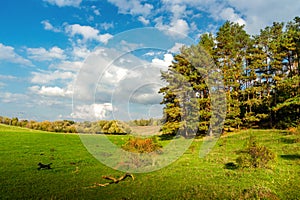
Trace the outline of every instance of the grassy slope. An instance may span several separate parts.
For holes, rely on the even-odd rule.
[[[201,160],[198,156],[201,140],[195,140],[189,150],[178,160],[164,169],[155,172],[144,174],[135,174],[135,180],[126,179],[125,181],[105,187],[91,188],[84,188],[96,182],[101,183],[107,182],[100,176],[105,175],[121,176],[123,173],[111,169],[101,164],[88,153],[77,135],[65,134],[56,134],[11,127],[0,125],[0,199],[246,199],[251,198],[280,199],[296,199],[300,197],[300,150],[299,135],[287,135],[279,131],[247,131],[222,137],[209,155]],[[250,133],[256,135],[259,143],[271,148],[277,155],[277,161],[273,164],[271,169],[243,169],[231,170],[223,168],[225,163],[234,161],[237,156],[235,151],[242,148]],[[53,170],[37,170],[37,162],[53,163]],[[126,136],[111,136],[115,142],[126,141]],[[75,173],[77,167],[79,171]]]

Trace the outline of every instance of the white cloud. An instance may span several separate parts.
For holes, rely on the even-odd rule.
[[[40,23],[44,25],[44,29],[47,30],[55,32],[60,32],[60,29],[54,27],[48,20],[45,20]]]
[[[102,28],[105,30],[107,30],[111,28],[114,28],[114,24],[113,23],[109,23],[105,22],[103,23],[101,23],[100,26]]]
[[[90,26],[83,26],[78,24],[74,24],[72,25],[67,25],[66,28],[66,32],[71,35],[70,36],[74,37],[76,35],[81,35],[83,38],[84,42],[88,41],[89,40],[95,40],[101,42],[105,44],[109,41],[108,40],[112,38],[112,35],[107,33],[105,34],[100,34],[99,30],[96,29]]]
[[[121,40],[120,44],[120,48],[118,48],[124,51],[124,52],[128,52],[136,50],[136,49],[144,47],[143,46],[143,44],[131,43],[124,40]]]
[[[70,6],[77,7],[81,4],[82,0],[44,0],[44,1],[49,3],[49,4],[58,6],[59,7]]]
[[[95,120],[95,118],[99,120],[102,119],[106,119],[114,109],[111,103],[102,103],[104,104],[100,104],[82,105],[76,106],[73,110],[71,116],[76,119],[89,120]]]
[[[118,7],[119,11],[119,13],[125,14],[138,15],[142,15],[146,16],[150,14],[153,8],[153,5],[146,3],[142,4],[140,0],[109,0],[107,1]]]
[[[17,77],[9,75],[1,75],[0,73],[0,79],[3,80],[16,80],[17,78]]]
[[[51,71],[46,71],[36,72],[32,72],[33,78],[32,76],[31,83],[42,84],[50,83],[56,80],[70,80],[74,79],[75,75],[74,73],[70,72],[64,72],[57,70],[53,72]]]
[[[139,15],[138,20],[145,25],[148,25],[150,22],[151,21],[142,16],[140,16]]]
[[[120,82],[129,72],[128,70],[120,67],[114,66],[112,66],[104,72],[102,81],[109,84],[115,84]]]
[[[15,93],[6,92],[2,93],[0,91],[0,97],[1,95],[0,101],[4,103],[20,103],[20,102],[24,103],[25,100],[29,98],[27,96],[23,94]]]
[[[72,25],[67,25],[66,30],[71,36],[74,36],[78,34],[78,35],[82,35],[84,39],[88,40],[89,39],[97,39],[99,32],[100,31],[93,28],[94,27],[86,26],[82,26],[78,24],[74,24]]]
[[[29,90],[34,93],[37,94],[47,96],[60,97],[64,97],[66,95],[66,91],[63,89],[59,87],[55,86],[56,87],[52,87],[42,86],[43,87],[37,86],[33,86],[29,87]]]
[[[73,56],[75,60],[81,60],[86,58],[91,52],[87,47],[86,45],[80,45],[78,46],[74,45],[72,51],[72,56]]]
[[[100,12],[97,8],[97,6],[93,6],[91,7],[95,15],[99,16],[100,15],[102,14]]]
[[[283,1],[279,0],[264,0],[266,1],[256,0],[249,1],[243,0],[229,0],[229,4],[245,16],[244,18],[246,22],[246,30],[251,34],[258,34],[260,29],[262,29],[267,26],[271,26],[273,22],[278,22],[285,21],[283,22],[291,21],[295,16],[299,16],[300,10],[300,3],[298,3],[294,0],[287,0]]]
[[[233,8],[227,8],[223,9],[220,13],[220,17],[225,20],[232,21],[230,22],[238,23],[240,25],[244,25],[246,24],[245,20],[241,18],[238,14],[236,14]]]
[[[176,20],[181,18],[185,15],[186,11],[186,5],[183,5],[175,4],[173,5],[172,5],[170,9],[173,15],[174,20]]]
[[[105,44],[109,41],[107,40],[110,40],[113,36],[111,34],[105,33],[107,34],[98,35],[98,36],[97,40]]]
[[[49,69],[56,69],[66,71],[78,72],[80,69],[82,65],[82,62],[80,61],[62,61],[61,63],[57,64],[51,64],[49,67]]]
[[[155,27],[162,31],[163,31],[167,34],[173,37],[184,37],[189,33],[189,29],[190,29],[187,21],[182,19],[177,19],[173,21],[172,20],[170,24],[164,24],[162,18],[158,18],[154,21],[156,21],[156,23]]]
[[[217,21],[225,21],[227,20],[241,24],[246,24],[245,20],[241,16],[241,14],[230,6],[227,1],[209,0],[211,1],[203,0],[184,0],[186,1],[180,0],[162,0],[165,12],[170,12],[172,14],[169,20],[171,21],[170,25],[164,25],[163,27],[171,30],[180,32],[184,34],[188,34],[189,32],[194,31],[192,32],[199,31],[197,25],[191,20],[196,18],[194,17],[199,17],[199,10],[202,14],[202,12],[208,13],[209,17]],[[159,23],[158,22],[157,27],[161,27]],[[187,23],[186,19],[189,19]],[[211,20],[210,18],[205,20]],[[212,23],[216,23],[213,20]]]
[[[0,88],[2,88],[10,84],[7,83],[9,82],[15,83],[17,81],[21,81],[20,78],[14,77],[16,76],[6,75],[1,75],[0,73],[0,81],[4,81],[5,82],[0,82]]]
[[[101,15],[100,11],[97,9],[96,9],[92,12],[94,12],[94,14],[98,16]]]
[[[182,43],[175,43],[175,45],[170,49],[168,50],[172,53],[179,53],[180,52],[180,48],[184,46],[184,44]]]
[[[31,61],[28,60],[24,58],[16,53],[14,48],[10,46],[6,46],[1,43],[0,44],[0,62],[1,60],[13,63],[25,65],[29,66],[33,66],[32,65]]]
[[[157,94],[153,95],[154,91],[147,91],[150,93],[139,93],[131,97],[132,101],[133,102],[135,103],[147,105],[148,104],[156,104],[156,105],[160,103],[162,99],[162,95]],[[157,92],[159,89],[158,87],[158,89]]]
[[[245,24],[245,28],[248,33],[253,34],[258,34],[260,29],[262,29],[267,26],[271,26],[273,22],[286,22],[291,20],[300,13],[300,4],[295,2],[295,0],[288,0],[284,1],[278,0],[253,0],[249,1],[245,0],[228,0],[226,1],[214,0],[162,0],[163,8],[163,12],[167,12],[172,13],[171,20],[178,19],[185,19],[186,15],[191,15],[190,17],[196,16],[197,11],[209,13],[208,14],[211,18],[217,21],[222,21],[229,20],[241,24]],[[187,11],[192,8],[194,12],[190,14]],[[183,12],[185,7],[186,11]]]
[[[165,54],[164,60],[154,60],[155,64],[147,62],[136,57],[130,53],[124,54],[115,50],[104,48],[96,50],[97,53],[90,55],[82,67],[76,79],[74,98],[75,102],[80,101],[92,101],[95,97],[97,102],[105,103],[113,98],[119,106],[120,101],[121,102],[127,101],[130,95],[135,88],[146,84],[155,83],[162,84],[160,73],[160,69],[169,65],[173,57],[169,54]],[[155,96],[157,95],[157,91],[151,90],[151,94]],[[126,108],[118,109],[121,110]]]
[[[167,69],[167,67],[171,65],[173,60],[173,55],[171,54],[165,54],[164,56],[164,60],[158,59],[159,58],[152,59],[152,64],[156,65],[160,67],[165,70]]]
[[[63,50],[60,48],[55,46],[48,50],[45,50],[47,49],[40,47],[42,48],[27,48],[27,53],[29,56],[29,58],[40,61],[50,61],[54,59],[62,59],[60,60],[66,59],[66,55],[64,54],[64,50]]]

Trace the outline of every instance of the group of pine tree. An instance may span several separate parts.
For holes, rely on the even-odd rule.
[[[212,114],[212,88],[209,88],[207,77],[207,66],[203,66],[204,71],[199,70],[199,66],[194,66],[185,53],[192,49],[203,49],[213,62],[215,66],[219,69],[222,75],[223,91],[226,101],[223,102],[226,106],[226,116],[223,121],[225,131],[244,128],[277,128],[284,129],[290,127],[299,127],[300,117],[300,89],[299,85],[300,81],[300,17],[295,17],[293,20],[285,24],[276,22],[271,26],[262,29],[258,35],[251,36],[245,31],[244,26],[234,23],[228,21],[221,26],[215,35],[208,33],[202,35],[198,44],[190,47],[186,47],[182,48],[180,53],[174,56],[173,64],[169,66],[167,71],[162,72],[162,79],[168,84],[158,91],[163,94],[164,114],[164,123],[162,127],[163,134],[175,134],[179,131],[186,130],[185,134],[189,134],[189,126],[197,124],[196,135],[206,134],[210,126]],[[194,128],[191,132],[196,133]],[[201,62],[205,65],[205,61]]]

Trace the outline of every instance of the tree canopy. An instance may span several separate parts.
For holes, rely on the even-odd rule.
[[[244,26],[228,21],[223,24],[215,35],[208,33],[201,35],[199,43],[194,46],[182,48],[180,53],[174,56],[174,60],[167,71],[163,71],[161,77],[168,84],[158,91],[164,95],[161,103],[165,105],[164,110],[164,123],[161,130],[166,134],[176,134],[183,129],[192,134],[206,134],[212,124],[211,118],[214,109],[212,105],[212,95],[215,89],[209,87],[207,72],[206,59],[211,58],[222,74],[223,92],[226,97],[226,116],[224,126],[225,131],[242,128],[285,128],[299,125],[300,101],[299,75],[300,71],[299,61],[300,51],[300,17],[296,17],[293,21],[288,22],[287,24],[274,22],[272,26],[264,28],[258,35],[251,36],[244,30]],[[202,57],[202,70],[197,70],[193,60],[197,47],[199,52],[204,50],[207,57]],[[188,123],[196,125],[197,130],[190,130]],[[187,113],[185,108],[193,106]]]

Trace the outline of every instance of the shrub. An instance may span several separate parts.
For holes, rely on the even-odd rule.
[[[130,138],[122,147],[124,150],[136,153],[148,153],[160,150],[162,147],[160,144],[159,145],[155,139],[156,138],[145,138],[147,139],[139,138]]]
[[[288,128],[289,133],[295,135],[299,135],[300,133],[300,125],[296,126],[298,127],[292,127]]]
[[[275,160],[275,155],[271,150],[264,146],[258,145],[256,139],[252,136],[250,136],[246,149],[245,149],[239,152],[243,154],[237,158],[236,161],[238,165],[238,166],[243,168],[246,167],[261,168],[265,168],[269,162]]]

